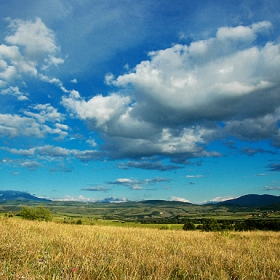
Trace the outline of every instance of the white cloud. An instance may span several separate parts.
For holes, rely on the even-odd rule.
[[[194,42],[189,45],[178,44],[166,49],[150,52],[148,60],[140,62],[135,68],[115,78],[111,72],[105,76],[105,83],[118,87],[119,91],[106,96],[97,95],[87,101],[76,91],[62,98],[62,103],[68,110],[72,116],[85,121],[89,128],[101,132],[104,142],[103,149],[108,156],[113,158],[128,157],[135,158],[152,156],[156,154],[172,157],[185,155],[185,158],[212,156],[221,156],[218,152],[204,150],[208,143],[214,139],[222,139],[225,135],[248,140],[272,138],[274,145],[280,145],[277,139],[280,133],[277,124],[279,117],[280,98],[278,93],[280,89],[279,79],[280,67],[280,44],[275,42],[264,42],[260,46],[256,43],[260,33],[264,36],[268,35],[272,28],[271,22],[261,22],[248,26],[226,27],[219,28],[215,37]],[[217,121],[224,125],[217,125]]]
[[[68,196],[62,197],[64,198],[59,198],[53,199],[51,200],[58,201],[73,201],[88,202],[105,203],[116,203],[127,202],[128,200],[128,199],[124,197],[120,198],[114,197],[109,197],[101,199],[89,198],[82,196],[84,195],[80,195],[77,197],[75,197],[67,195]]]
[[[24,93],[20,91],[18,87],[7,86],[7,87],[1,90],[0,88],[0,94],[3,95],[9,95],[16,96],[19,101],[24,101],[28,100],[28,98]],[[1,89],[1,84],[0,87]]]
[[[85,142],[87,143],[91,146],[93,147],[97,147],[98,146],[95,140],[93,139],[89,139]]]
[[[71,112],[78,116],[81,120],[89,121],[89,125],[93,128],[98,128],[103,130],[101,131],[107,132],[109,123],[112,119],[119,118],[125,111],[127,106],[130,101],[129,97],[124,97],[113,94],[109,96],[104,97],[100,95],[95,96],[88,101],[86,101],[78,96],[79,95],[73,96],[73,94],[69,97],[63,97],[62,102],[65,107]]]
[[[212,199],[211,199],[208,201],[203,201],[202,204],[215,203],[217,203],[225,201],[235,199],[239,197],[237,196],[228,196],[226,197],[216,197]]]
[[[32,109],[36,111],[39,111],[39,113],[33,113],[29,111],[25,111],[24,114],[30,117],[37,119],[40,123],[51,122],[59,122],[63,120],[64,118],[64,116],[60,113],[58,112],[56,108],[55,108],[49,104],[38,104],[32,107]]]
[[[190,201],[184,198],[176,197],[177,196],[172,196],[172,198],[171,196],[169,200],[172,201],[176,201],[181,202],[190,203]]]
[[[203,175],[186,175],[186,178],[202,178],[205,176]]]
[[[18,46],[23,47],[23,51],[26,56],[32,61],[36,62],[44,58],[46,53],[53,54],[57,52],[59,48],[56,44],[53,32],[47,28],[40,18],[36,18],[36,21],[11,20],[10,23],[9,28],[12,34],[6,37],[5,40],[9,44]]]
[[[130,184],[134,182],[130,179],[128,178],[127,178],[119,178],[116,180],[118,183],[125,184]]]
[[[5,150],[12,154],[23,156],[34,156],[35,152],[35,148],[32,148],[27,150],[21,149],[17,149],[19,150],[12,148],[12,149],[5,147],[0,148],[3,150]]]
[[[12,138],[22,136],[29,137],[42,138],[50,134],[58,135],[58,137],[65,137],[68,133],[56,128],[53,128],[43,123],[41,123],[32,118],[24,117],[14,114],[15,115],[9,114],[0,114],[0,135],[10,137]]]
[[[25,167],[29,169],[30,170],[34,170],[42,165],[40,164],[42,163],[40,163],[36,161],[24,161],[20,163],[20,164],[21,167]]]
[[[57,78],[50,78],[42,73],[51,66],[57,66],[65,61],[57,55],[60,51],[60,47],[56,44],[54,34],[51,30],[47,28],[40,18],[37,18],[33,21],[26,21],[17,19],[13,20],[9,19],[8,34],[5,38],[6,44],[0,45],[0,94],[8,94],[16,96],[20,102],[28,99],[27,94],[22,93],[22,90],[18,87],[23,85],[23,80],[27,77],[37,78],[50,83],[55,83],[62,89],[64,88]],[[5,81],[5,87],[2,85]]]

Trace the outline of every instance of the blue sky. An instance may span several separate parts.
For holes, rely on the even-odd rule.
[[[92,201],[118,201],[156,199],[187,201],[194,203],[209,201],[218,201],[251,193],[280,195],[280,132],[279,128],[280,106],[280,4],[278,0],[264,1],[189,1],[152,1],[65,1],[59,0],[25,1],[16,0],[0,2],[0,190],[18,190],[53,199]]]

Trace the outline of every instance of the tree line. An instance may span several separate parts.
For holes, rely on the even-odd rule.
[[[272,231],[280,231],[280,220],[274,219],[257,219],[235,220],[219,220],[212,218],[207,218],[199,220],[201,223],[196,226],[195,221],[190,219],[185,221],[183,226],[183,230],[191,230],[214,231],[223,231],[227,230],[244,231],[263,230]]]

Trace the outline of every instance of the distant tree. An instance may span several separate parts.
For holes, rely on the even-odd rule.
[[[221,224],[220,223],[221,230],[234,230],[233,222],[229,220],[223,220]]]
[[[192,221],[188,220],[186,220],[183,227],[183,230],[195,230],[196,229],[195,225]]]
[[[217,220],[213,218],[209,218],[211,219],[204,219],[203,222],[202,226],[202,230],[207,231],[220,231],[221,229],[221,228]]]
[[[31,220],[50,221],[52,220],[53,216],[50,210],[45,208],[41,205],[37,207],[29,207],[23,206],[19,214],[19,215],[25,219]]]
[[[79,218],[76,222],[77,225],[81,225],[82,224],[82,220],[80,219]]]

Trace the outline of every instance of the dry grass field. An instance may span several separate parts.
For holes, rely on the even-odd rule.
[[[0,279],[95,279],[156,279],[160,280],[171,279],[280,279],[280,233],[272,232],[235,232],[225,233],[180,231],[136,228],[61,224],[22,220],[13,218],[0,218]]]

